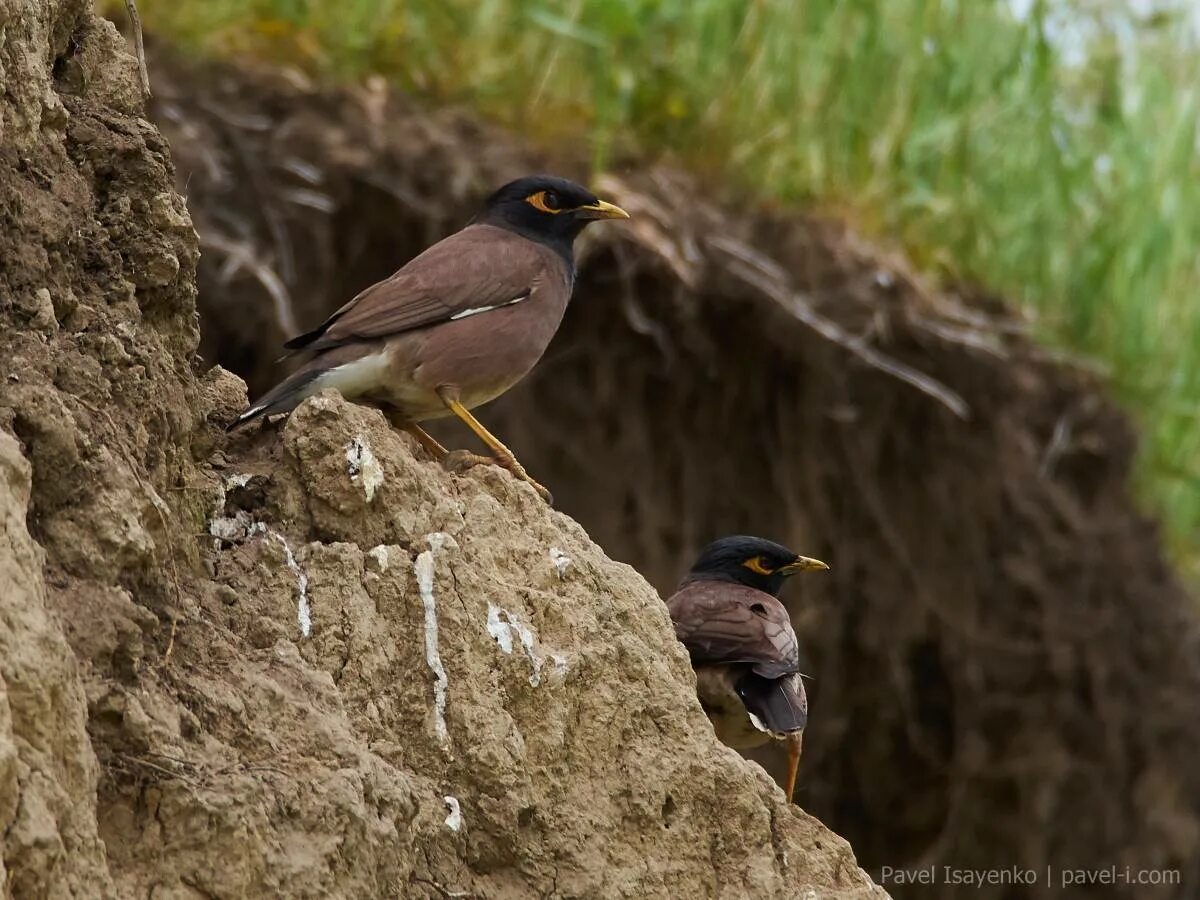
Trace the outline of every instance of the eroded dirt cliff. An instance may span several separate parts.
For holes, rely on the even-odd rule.
[[[595,182],[600,192],[635,214],[630,223],[585,232],[575,296],[542,364],[480,415],[604,547],[667,592],[706,541],[734,531],[765,534],[832,563],[833,571],[789,586],[784,596],[810,662],[812,708],[798,802],[847,835],[868,870],[928,866],[1179,870],[1180,885],[1092,885],[1095,896],[1141,899],[1200,895],[1200,717],[1200,610],[1165,561],[1157,531],[1130,496],[1137,432],[1093,371],[1038,344],[1010,305],[973,288],[936,282],[845,224],[754,206],[731,185],[636,161]],[[461,111],[429,108],[379,79],[339,89],[314,83],[298,73],[225,64],[186,65],[166,46],[157,57],[155,117],[172,143],[205,253],[198,271],[204,352],[263,390],[283,374],[277,347],[468,219],[488,189],[525,172],[544,170],[588,176],[569,139],[555,142],[555,157]],[[896,888],[905,897],[960,897],[963,886],[943,883]],[[1059,900],[1060,888],[1046,882],[1021,888],[1022,896]],[[1010,900],[1012,885],[980,885],[980,900]],[[434,431],[461,447],[461,425]]]
[[[245,385],[221,369],[202,371],[194,300],[197,242],[161,136],[143,117],[136,69],[112,26],[94,17],[88,0],[0,0],[0,312],[0,882],[12,897],[432,897],[865,896],[881,893],[858,868],[847,844],[785,800],[763,771],[717,743],[694,698],[692,676],[658,596],[634,570],[607,558],[577,525],[496,469],[449,476],[372,412],[327,395],[308,401],[285,425],[226,438],[222,428],[245,401]]]

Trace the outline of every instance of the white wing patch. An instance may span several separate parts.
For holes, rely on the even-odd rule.
[[[528,299],[533,295],[532,289],[506,302],[482,307],[465,309],[449,317],[451,321],[465,318],[515,304]]]

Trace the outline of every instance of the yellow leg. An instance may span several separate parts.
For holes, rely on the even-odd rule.
[[[788,767],[785,791],[788,803],[793,802],[794,793],[797,777],[798,766],[801,754],[802,744],[802,732],[797,732],[788,736],[787,740],[788,760]]]
[[[407,419],[394,409],[384,406],[382,410],[389,423],[396,429],[405,431],[417,439],[420,444],[430,453],[437,462],[441,462],[448,455],[448,450],[432,436],[417,424]]]
[[[401,428],[416,438],[427,451],[439,462],[445,459],[449,451],[431,435],[418,425],[414,423],[408,423]]]
[[[474,432],[479,439],[489,447],[495,455],[495,462],[507,469],[517,478],[530,484],[544,500],[551,503],[551,494],[547,489],[530,476],[511,451],[480,422],[475,418],[469,410],[454,397],[446,393],[438,392],[443,401],[450,410]]]

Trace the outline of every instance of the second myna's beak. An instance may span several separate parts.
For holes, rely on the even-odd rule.
[[[819,560],[798,555],[794,561],[782,567],[779,571],[784,574],[790,575],[802,571],[811,571],[828,570],[830,567],[825,563]]]
[[[573,212],[578,218],[590,220],[609,219],[626,219],[630,218],[629,214],[616,205],[604,201],[600,201],[594,204],[577,207]]]

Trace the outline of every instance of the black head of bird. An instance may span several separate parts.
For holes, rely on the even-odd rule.
[[[630,216],[621,208],[599,199],[586,188],[567,179],[548,175],[535,175],[513,180],[496,191],[485,202],[483,211],[474,219],[476,223],[497,226],[551,246],[570,259],[573,241],[589,223],[603,219],[624,219]]]
[[[700,580],[723,581],[741,584],[777,596],[788,577],[802,571],[827,569],[828,565],[818,560],[798,555],[780,544],[761,538],[744,535],[735,535],[722,538],[711,543],[702,552],[683,583]]]

